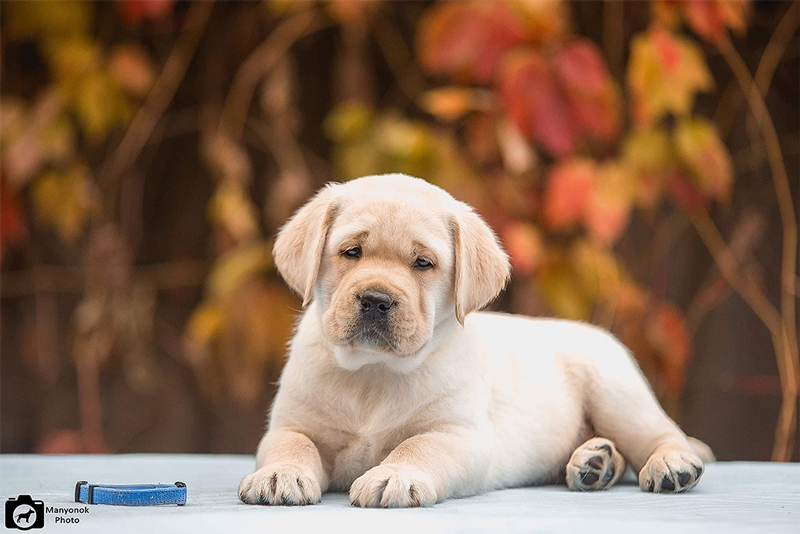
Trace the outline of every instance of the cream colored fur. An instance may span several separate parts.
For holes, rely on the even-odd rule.
[[[267,504],[308,504],[318,502],[325,491],[349,491],[353,505],[372,507],[423,506],[499,488],[547,483],[564,478],[572,490],[606,489],[618,480],[627,461],[638,472],[641,489],[652,491],[686,491],[695,485],[710,454],[701,443],[693,444],[663,411],[626,348],[605,330],[577,322],[478,312],[503,289],[509,274],[508,259],[489,227],[467,206],[433,185],[400,174],[364,178],[324,188],[286,224],[277,238],[274,251],[276,263],[287,283],[303,296],[307,305],[292,341],[266,433],[257,450],[257,471],[243,479],[238,490],[243,502]],[[377,344],[358,342],[358,298],[364,291],[377,288],[392,295],[396,302],[389,326]],[[421,257],[435,264],[431,269],[414,268],[414,262]],[[351,260],[342,252],[358,246],[362,257]]]

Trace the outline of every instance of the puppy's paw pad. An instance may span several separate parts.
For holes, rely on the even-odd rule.
[[[624,469],[624,460],[611,441],[604,438],[592,438],[575,450],[566,468],[566,478],[569,489],[580,491],[602,490],[610,486],[619,472]]]
[[[696,485],[703,473],[704,467],[703,461],[696,455],[689,452],[676,451],[672,452],[653,454],[639,473],[639,484],[642,491],[660,493],[679,493],[688,491]]]
[[[400,464],[385,464],[374,467],[353,482],[350,491],[350,501],[353,506],[366,507],[378,507],[387,508],[428,506],[436,503],[437,499],[432,478],[428,475],[414,468]]]
[[[308,469],[302,466],[290,464],[268,464],[252,474],[245,476],[240,483],[238,492],[240,500],[248,504],[281,505],[304,505],[318,503],[321,499],[321,489],[312,472]]]

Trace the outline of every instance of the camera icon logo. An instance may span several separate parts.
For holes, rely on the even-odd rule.
[[[33,500],[30,495],[20,495],[15,499],[10,497],[5,504],[5,524],[6,528],[23,530],[40,529],[44,527],[45,512],[43,500]]]

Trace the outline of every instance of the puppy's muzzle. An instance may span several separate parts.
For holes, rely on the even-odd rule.
[[[394,299],[386,293],[375,290],[369,290],[364,292],[359,296],[360,310],[360,319],[362,323],[377,323],[386,322],[391,312],[395,305]]]

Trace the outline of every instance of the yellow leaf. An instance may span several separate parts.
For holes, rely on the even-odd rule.
[[[54,76],[57,88],[65,102],[74,102],[86,77],[99,71],[102,63],[102,52],[97,44],[87,38],[77,38],[68,40],[48,41],[45,47],[45,57]]]
[[[76,113],[86,135],[93,141],[100,141],[113,127],[126,124],[132,116],[132,110],[126,98],[116,81],[108,73],[98,73],[89,76],[84,79],[76,95],[74,104]]]
[[[27,111],[24,101],[20,98],[12,96],[5,96],[0,99],[0,147],[4,147],[8,143],[12,141],[23,133],[27,120]]]
[[[635,191],[635,199],[638,205],[650,209],[657,207],[663,193],[673,158],[670,138],[662,129],[644,129],[633,131],[624,141],[622,148],[621,164],[630,170]]]
[[[36,39],[52,39],[70,37],[87,33],[91,25],[93,16],[93,3],[76,0],[74,1],[21,1],[4,3],[4,8],[7,19],[7,27],[8,37],[13,40]]]
[[[251,279],[242,284],[223,301],[224,324],[220,334],[218,346],[218,358],[229,396],[244,404],[251,403],[262,389],[266,381],[266,373],[280,368],[285,360],[286,349],[295,321],[293,311],[299,304],[280,283],[271,284],[259,279]]]
[[[222,310],[218,303],[214,301],[205,301],[198,306],[192,313],[186,325],[185,332],[188,339],[201,345],[207,345],[212,339],[216,337],[222,326],[223,320]]]
[[[246,245],[242,245],[230,251],[220,258],[207,279],[207,295],[214,300],[223,299],[233,291],[245,281],[262,272],[266,271],[272,264],[272,257],[270,245],[262,241],[256,241]]]
[[[95,213],[97,208],[96,192],[89,176],[89,169],[81,163],[76,163],[64,172],[50,171],[34,182],[31,189],[35,215],[38,222],[43,226],[54,227],[65,241],[72,242],[81,235],[87,223]]]
[[[608,249],[594,245],[585,240],[578,240],[571,247],[569,251],[569,261],[575,271],[576,278],[584,293],[594,298],[602,297],[608,299],[614,297],[628,281],[629,277],[627,273]]]
[[[208,213],[211,221],[223,227],[238,241],[246,241],[258,236],[258,216],[256,208],[244,188],[238,182],[225,181],[219,186],[209,202]]]
[[[588,320],[591,315],[594,302],[592,295],[588,294],[580,278],[565,257],[560,254],[551,253],[551,257],[547,259],[537,272],[536,276],[538,285],[554,314],[559,317],[577,320]]]
[[[695,100],[696,93],[710,91],[713,87],[713,80],[702,52],[694,42],[686,38],[674,35],[661,27],[655,27],[646,33],[640,34],[633,38],[631,48],[631,58],[628,65],[627,80],[633,99],[633,119],[637,126],[649,126],[666,114],[671,113],[681,116],[690,112]]]
[[[729,199],[734,176],[730,154],[718,134],[715,127],[710,121],[700,118],[692,118],[680,122],[673,133],[675,148],[678,156],[688,169],[695,185],[703,195],[714,200],[724,202]]]
[[[326,118],[324,122],[323,127],[328,137],[337,142],[341,142],[350,141],[365,134],[370,126],[374,117],[374,111],[370,106],[357,102],[348,102],[337,105]]]

